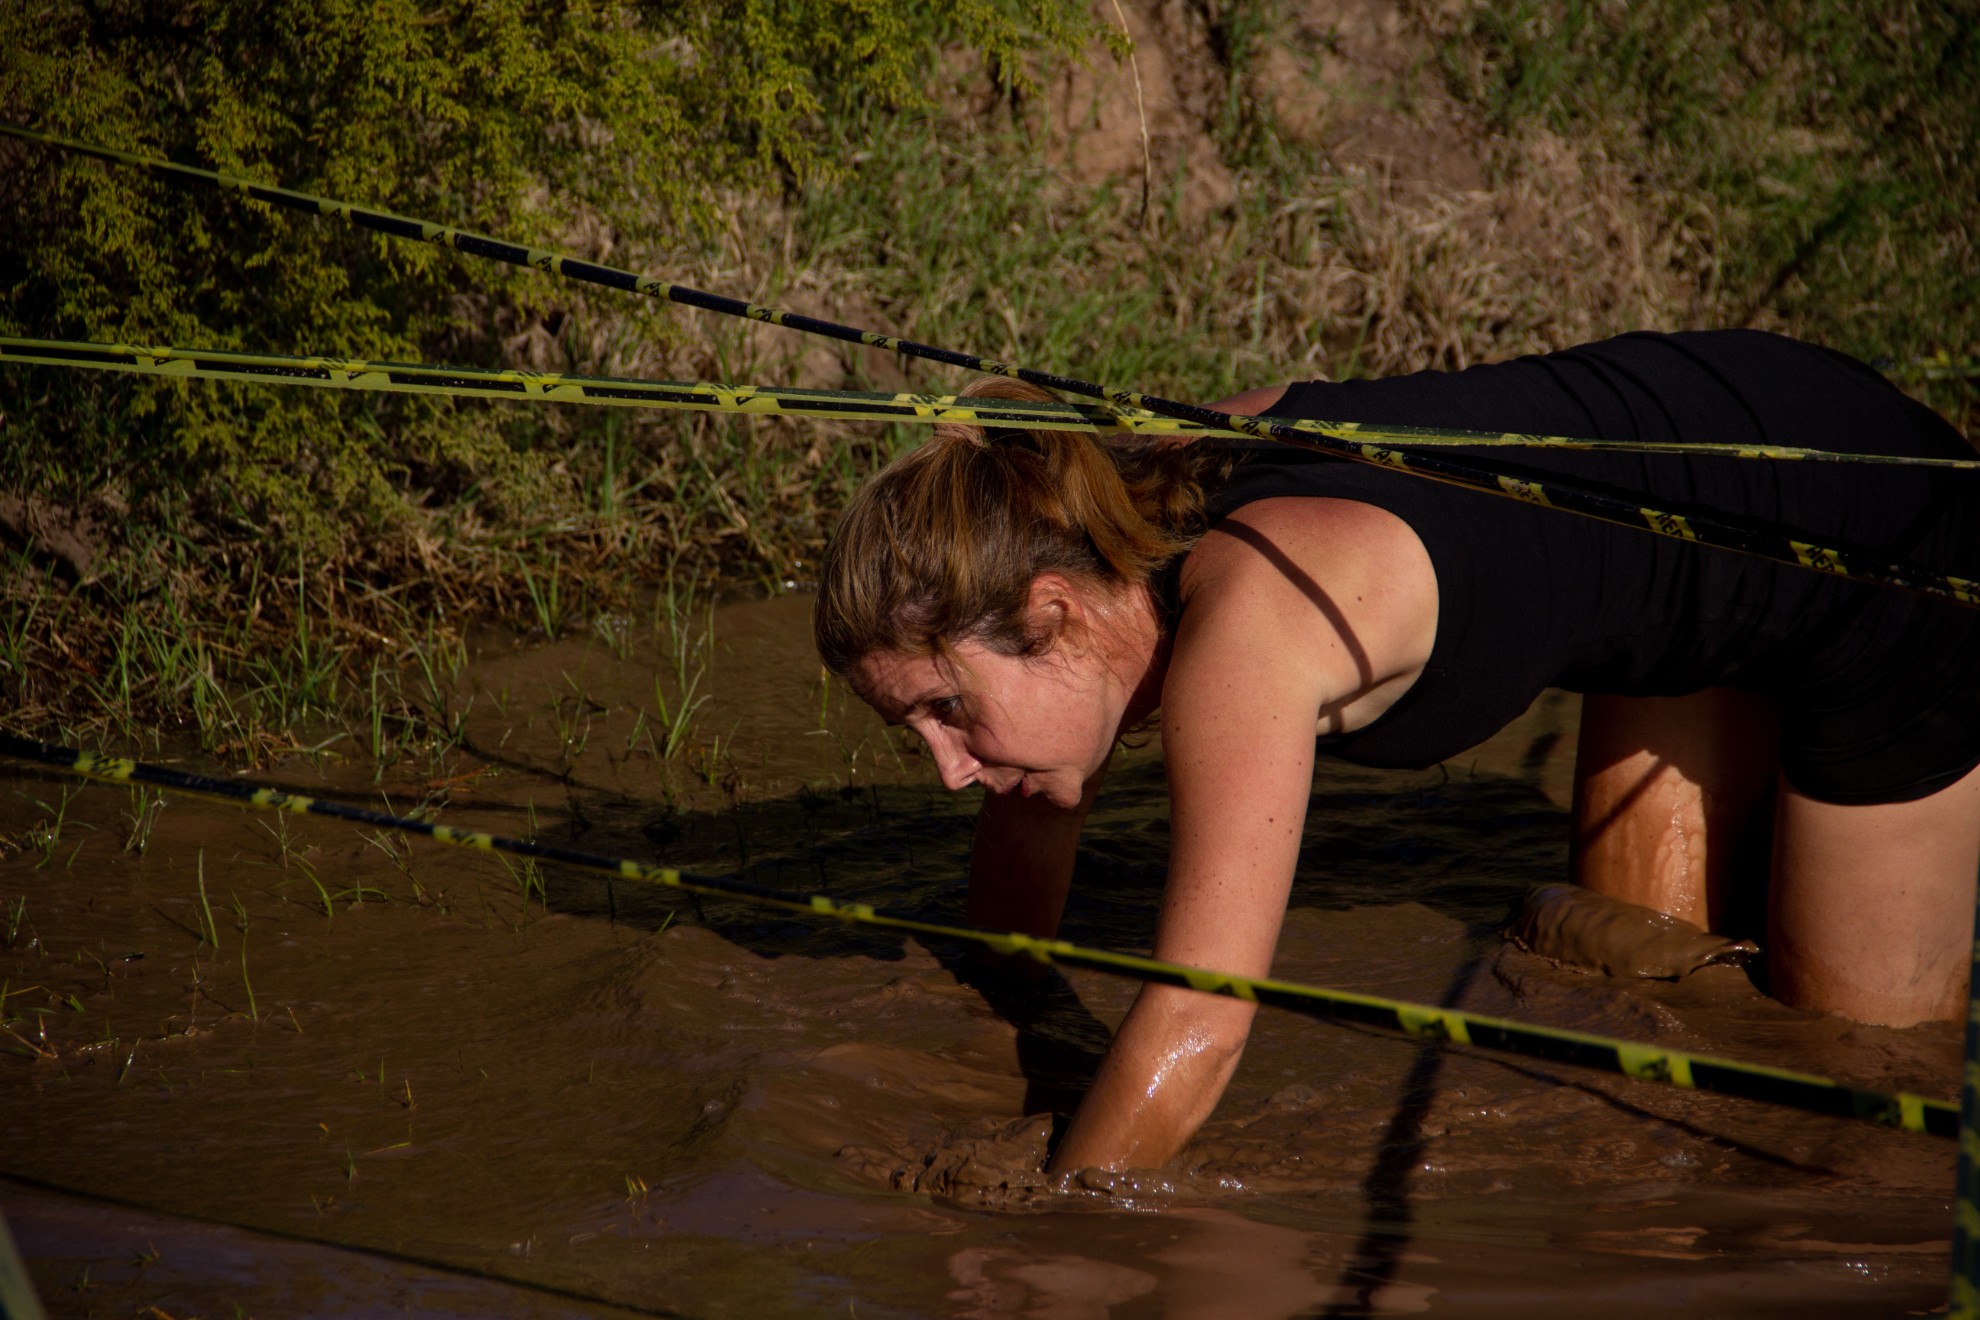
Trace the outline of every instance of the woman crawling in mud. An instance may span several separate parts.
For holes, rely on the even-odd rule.
[[[1158,958],[1249,976],[1268,975],[1295,868],[1317,750],[1373,767],[1429,767],[1504,727],[1548,685],[1585,693],[1573,804],[1572,880],[1587,888],[1720,930],[1744,891],[1764,885],[1768,990],[1786,1003],[1893,1026],[1960,1016],[1965,1001],[1980,822],[1980,612],[1288,448],[1103,442],[1089,435],[949,428],[878,475],[855,499],[830,544],[814,624],[820,656],[880,713],[925,739],[947,788],[983,787],[970,873],[969,916],[978,926],[1053,934],[1068,892],[1080,830],[1120,737],[1158,718],[1171,798],[1172,853],[1152,949]],[[1632,336],[1462,372],[1257,389],[1214,405],[1227,412],[1642,441],[1708,440],[1947,458],[1974,456],[1952,427],[1852,359],[1775,335],[1740,332]],[[1951,571],[1980,569],[1980,504],[1966,475],[1898,467],[1526,449],[1520,467],[1809,530]],[[1256,1006],[1183,989],[1144,985],[1053,1158],[1054,1170],[1164,1164],[1209,1115],[1238,1063]],[[1771,859],[1757,875],[1740,840],[1771,826]],[[1030,386],[987,379],[974,394],[1042,399]]]

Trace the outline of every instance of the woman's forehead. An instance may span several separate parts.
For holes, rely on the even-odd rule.
[[[955,676],[951,667],[935,654],[916,655],[897,651],[883,650],[864,654],[847,672],[848,683],[859,697],[877,710],[890,715],[904,712],[938,690],[953,686]]]

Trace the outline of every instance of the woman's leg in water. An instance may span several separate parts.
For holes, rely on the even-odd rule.
[[[1973,938],[1976,873],[1980,868],[1980,769],[1945,789],[1917,801],[1869,805],[1841,805],[1809,799],[1783,784],[1777,809],[1767,947],[1771,993],[1789,1004],[1844,1014],[1859,1021],[1895,1026],[1964,1018]]]
[[[1577,752],[1571,878],[1589,890],[1674,915],[1708,930],[1742,935],[1755,932],[1727,930],[1735,874],[1778,769],[1778,722],[1771,702],[1755,694],[1720,687],[1677,698],[1590,695],[1584,698]],[[1764,879],[1756,870],[1746,881],[1757,888]]]
[[[1766,939],[1769,991],[1785,1003],[1890,1026],[1963,1017],[1973,936],[1976,871],[1980,871],[1980,769],[1931,797],[1904,803],[1841,805],[1809,799],[1782,782],[1777,789]],[[1753,694],[1717,688],[1681,698],[1585,698],[1575,783],[1573,879],[1593,891],[1676,915],[1708,929],[1723,930],[1745,837],[1777,776],[1778,727],[1770,704]]]

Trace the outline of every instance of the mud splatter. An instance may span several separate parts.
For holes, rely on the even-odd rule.
[[[1523,949],[1564,968],[1610,976],[1675,980],[1710,966],[1741,966],[1760,952],[1756,943],[1712,934],[1674,916],[1564,883],[1538,886],[1525,898],[1505,935]]]

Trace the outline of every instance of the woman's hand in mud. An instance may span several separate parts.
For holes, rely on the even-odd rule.
[[[1248,1002],[1160,985],[1145,985],[1117,1034],[1048,1169],[1054,1175],[1092,1169],[1158,1168],[1175,1155],[1213,1111],[1239,1061],[1257,1005]]]
[[[1054,1195],[1096,1196],[1143,1201],[1170,1196],[1176,1189],[1164,1178],[1092,1168],[1049,1174],[1044,1168],[1057,1120],[1053,1114],[1037,1114],[1000,1122],[986,1120],[950,1136],[942,1145],[914,1160],[865,1147],[848,1146],[837,1152],[840,1161],[859,1177],[903,1191],[920,1193],[977,1208],[1023,1207]]]

